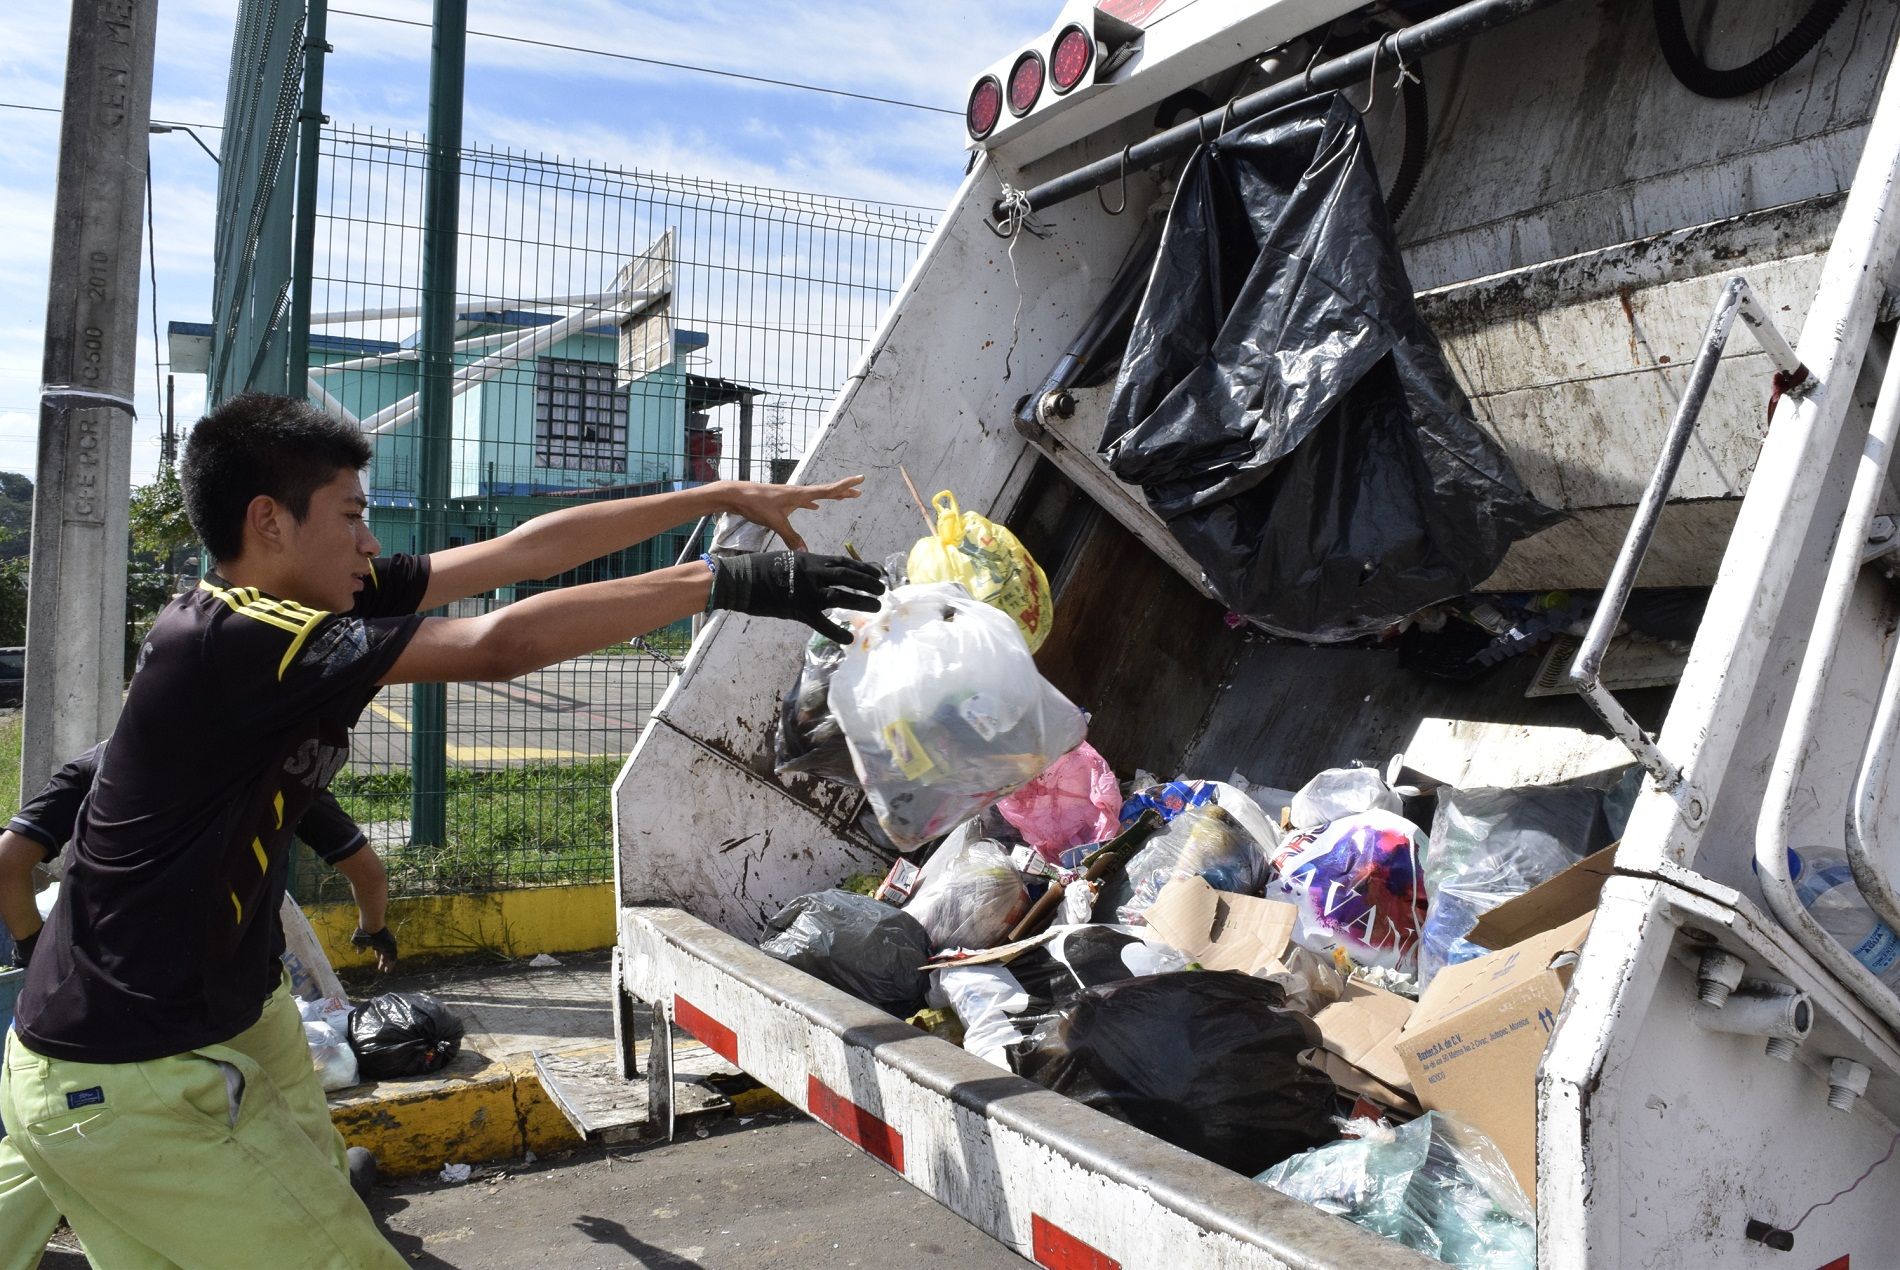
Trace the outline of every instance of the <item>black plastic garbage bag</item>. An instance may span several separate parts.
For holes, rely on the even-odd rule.
[[[925,928],[913,916],[865,896],[834,889],[797,898],[768,922],[768,936],[758,945],[764,952],[901,1018],[922,1008],[929,977],[920,967],[933,956]]]
[[[1101,448],[1116,476],[1142,487],[1149,503],[1204,571],[1220,601],[1273,632],[1307,640],[1339,640],[1377,632],[1424,607],[1467,592],[1489,575],[1513,542],[1558,518],[1523,489],[1502,450],[1474,424],[1469,402],[1448,371],[1438,342],[1417,312],[1357,111],[1336,94],[1299,102],[1198,149],[1187,163],[1111,399]]]
[[[1083,990],[1053,1026],[1042,1029],[1018,1067],[1022,1075],[1223,1166],[1250,1174],[1338,1136],[1332,1117],[1337,1090],[1328,1076],[1299,1062],[1300,1052],[1320,1046],[1319,1031],[1309,1019],[1283,1006],[1279,986],[1236,972],[1193,971],[1133,978]]]
[[[349,1040],[357,1059],[361,1079],[370,1080],[425,1074],[446,1067],[458,1053],[464,1033],[463,1024],[440,1001],[425,993],[385,993],[353,1009],[349,1019]]]

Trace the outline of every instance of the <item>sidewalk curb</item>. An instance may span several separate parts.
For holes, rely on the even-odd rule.
[[[440,1077],[376,1082],[330,1095],[331,1119],[349,1146],[363,1146],[376,1154],[382,1174],[393,1178],[433,1174],[449,1163],[482,1163],[520,1159],[528,1150],[540,1155],[583,1145],[583,1141],[544,1093],[529,1054],[495,1062],[466,1052]]]

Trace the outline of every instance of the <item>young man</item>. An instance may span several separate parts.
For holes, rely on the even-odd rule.
[[[28,967],[42,927],[35,897],[34,868],[58,857],[72,834],[91,791],[104,741],[58,769],[39,792],[0,829],[0,923],[15,941],[14,966]],[[399,958],[396,940],[386,926],[387,874],[363,831],[325,789],[297,825],[296,836],[346,878],[360,916],[352,944],[375,955],[379,972],[389,972]],[[0,1162],[0,1270],[33,1270],[61,1215],[17,1153]],[[360,1194],[374,1174],[374,1159],[360,1149],[346,1152],[322,1098],[289,1096],[306,1136],[346,1168]],[[284,1045],[258,1057],[285,1065],[269,1073],[280,1086],[295,1089],[309,1060],[307,1048]]]
[[[106,1267],[401,1267],[330,1155],[302,1129],[293,1103],[318,1090],[309,1062],[289,1088],[262,1061],[302,1034],[281,983],[279,904],[289,832],[346,759],[349,727],[382,684],[509,678],[715,608],[800,620],[844,636],[822,616],[826,608],[874,609],[882,583],[871,565],[805,554],[789,519],[794,510],[856,495],[860,477],[808,489],[736,483],[562,510],[536,519],[499,538],[422,557],[377,557],[360,478],[371,452],[362,435],[295,400],[247,394],[210,413],[190,434],[181,475],[189,516],[218,568],[156,619],[70,848],[64,885],[34,952],[0,1075],[0,1112],[12,1133],[0,1146],[0,1175],[16,1151],[78,1233],[94,1263]],[[793,550],[702,562],[536,595],[477,618],[421,618],[417,612],[531,578],[547,578],[706,514],[728,511],[776,530]]]

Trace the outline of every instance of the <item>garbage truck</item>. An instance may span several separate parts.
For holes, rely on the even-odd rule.
[[[1615,848],[1566,878],[1568,915],[1588,922],[1562,971],[1520,1091],[1535,1167],[1530,1183],[1539,1266],[1875,1267],[1900,1261],[1900,976],[1823,925],[1801,894],[1800,851],[1844,858],[1869,930],[1900,926],[1900,833],[1889,820],[1900,709],[1895,329],[1900,313],[1900,8],[1885,0],[1070,0],[1039,39],[972,71],[966,110],[969,172],[792,478],[811,483],[864,472],[867,496],[813,513],[802,527],[814,547],[884,558],[921,533],[907,478],[1011,528],[1048,572],[1056,620],[1036,666],[1089,716],[1089,739],[1120,774],[1195,775],[1293,790],[1315,771],[1364,761],[1450,788],[1536,786],[1640,763],[1641,787]],[[763,927],[788,901],[893,863],[861,788],[773,771],[780,698],[800,664],[804,632],[724,613],[703,628],[615,784],[621,1015],[651,1009],[662,1076],[672,1036],[693,1037],[1023,1257],[1050,1268],[1431,1265],[1422,1255],[1012,1074],[758,951]],[[1171,339],[1153,317],[1212,297],[1273,307],[1220,261],[1236,230],[1209,194],[1263,136],[1317,119],[1362,150],[1379,198],[1296,204],[1288,233],[1323,219],[1343,252],[1390,243],[1411,293],[1392,302],[1422,323],[1456,386],[1426,383],[1476,430],[1386,507],[1332,508],[1324,472],[1279,488],[1272,518],[1204,516],[1194,479],[1264,469],[1245,426],[1196,451],[1187,433],[1227,425],[1248,387],[1192,388],[1158,449],[1180,442],[1180,472],[1129,467],[1131,382]],[[1320,520],[1407,524],[1445,511],[1488,542],[1437,595],[1405,590],[1381,535],[1345,575],[1277,571],[1284,596],[1247,588],[1233,552],[1264,560]],[[1380,605],[1461,603],[1460,628],[1505,595],[1592,597],[1584,617],[1474,675],[1447,675],[1427,616],[1387,620]],[[1357,338],[1258,317],[1241,341],[1293,383]],[[1633,638],[1638,605],[1691,595],[1686,628],[1663,640]],[[1473,514],[1449,469],[1478,465],[1511,490],[1503,512]],[[1277,605],[1332,589],[1341,624]],[[1198,214],[1213,248],[1162,258]],[[1287,179],[1330,180],[1328,141]],[[1377,445],[1351,438],[1335,455],[1342,471]]]

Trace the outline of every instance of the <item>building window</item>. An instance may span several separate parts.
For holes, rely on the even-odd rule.
[[[625,470],[628,434],[626,394],[616,386],[613,364],[571,359],[542,358],[537,362],[535,436],[537,462],[544,467],[619,473]]]

